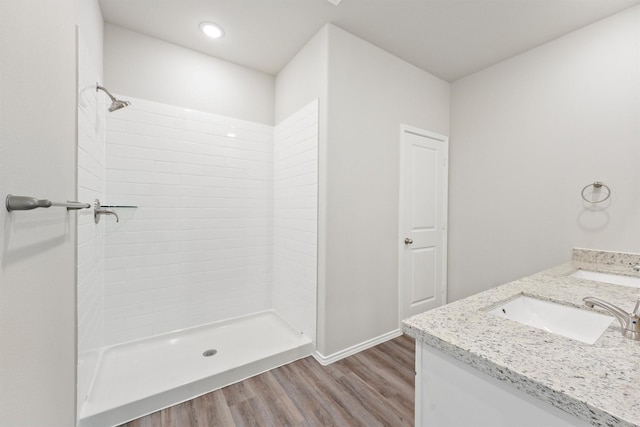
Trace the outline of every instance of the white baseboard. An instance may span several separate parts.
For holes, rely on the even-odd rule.
[[[326,366],[337,361],[377,345],[394,338],[402,335],[402,329],[397,329],[387,333],[355,345],[346,349],[339,351],[328,356],[323,355],[317,351],[312,355],[321,365]]]

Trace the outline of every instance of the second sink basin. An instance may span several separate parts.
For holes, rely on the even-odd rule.
[[[607,283],[625,286],[640,288],[640,277],[636,277],[628,276],[606,273],[597,272],[585,270],[577,270],[575,273],[571,274],[571,277],[590,280]]]
[[[516,321],[520,323],[583,342],[589,344],[593,344],[613,321],[613,317],[580,309],[522,295],[487,312],[494,315]]]

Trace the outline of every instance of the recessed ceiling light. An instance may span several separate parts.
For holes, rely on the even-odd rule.
[[[225,33],[223,29],[220,25],[210,22],[200,22],[200,29],[203,33],[209,37],[214,38],[219,38],[223,37]]]

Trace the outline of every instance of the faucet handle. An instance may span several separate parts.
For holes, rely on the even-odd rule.
[[[108,208],[101,208],[101,212],[100,210],[99,214],[111,215],[115,216],[116,220],[116,222],[119,222],[119,217],[115,210]]]
[[[635,307],[632,313],[634,315],[638,317],[640,317],[640,301],[639,299],[636,303]]]
[[[99,223],[100,217],[100,215],[111,215],[115,216],[116,220],[116,222],[119,222],[119,218],[118,215],[115,210],[102,207],[100,203],[99,199],[96,199],[94,203],[94,221],[96,224]]]

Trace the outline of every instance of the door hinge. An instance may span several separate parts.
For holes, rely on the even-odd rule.
[[[443,166],[446,167],[447,165],[447,159],[446,155],[443,159]]]

